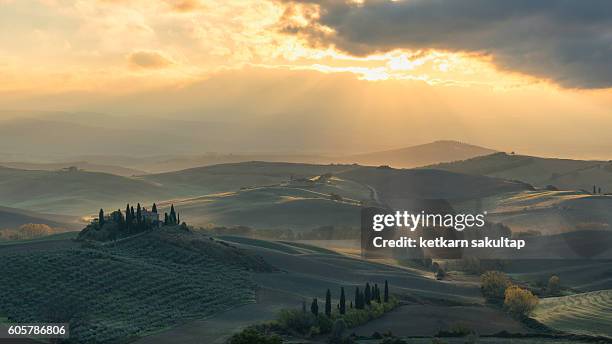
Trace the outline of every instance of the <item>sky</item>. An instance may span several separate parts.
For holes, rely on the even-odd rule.
[[[334,0],[231,0],[0,0],[0,118],[12,120],[32,111],[100,112],[118,116],[139,116],[246,124],[255,139],[244,145],[237,144],[231,149],[253,148],[260,136],[261,150],[322,150],[359,152],[401,147],[439,139],[455,139],[498,149],[553,156],[612,159],[612,66],[612,2],[594,1],[380,0],[348,1]],[[286,127],[300,135],[281,135]],[[269,138],[279,133],[278,143]]]

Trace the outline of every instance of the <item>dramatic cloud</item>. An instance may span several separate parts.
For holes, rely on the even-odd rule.
[[[151,69],[157,69],[164,68],[174,63],[172,60],[166,57],[162,54],[158,52],[154,51],[138,51],[132,53],[128,55],[128,61],[132,67],[138,68]]]
[[[354,55],[365,55],[397,49],[432,49],[488,55],[497,67],[551,80],[560,85],[571,88],[607,88],[612,86],[612,1],[606,0],[581,1],[573,0],[542,1],[536,0],[406,0],[392,1],[386,0],[354,1],[318,0],[280,0],[288,4],[287,14],[280,23],[284,32],[305,36],[315,46],[332,46]],[[312,7],[319,9],[317,15],[312,14]],[[299,11],[303,12],[301,16],[294,14]]]

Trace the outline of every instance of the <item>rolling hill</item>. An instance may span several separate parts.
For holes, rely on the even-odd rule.
[[[45,224],[51,227],[57,228],[77,230],[82,228],[82,223],[79,222],[77,217],[47,214],[38,213],[24,210],[0,206],[0,229],[17,228],[22,225],[31,223],[36,224]]]
[[[561,190],[584,190],[592,193],[594,184],[604,192],[612,192],[612,162],[604,161],[589,161],[565,159],[543,158],[531,156],[500,153],[490,155],[472,158],[467,160],[433,165],[428,167],[454,172],[489,176],[513,180],[519,180],[540,187],[552,185]]]
[[[70,162],[44,163],[18,162],[0,162],[0,166],[17,169],[30,170],[59,171],[57,170],[67,169],[71,167],[75,167],[78,169],[93,172],[99,172],[118,175],[121,176],[128,176],[141,175],[147,173],[143,171],[135,169],[127,168],[119,166],[109,165],[90,163],[86,161],[72,161]]]
[[[51,171],[23,170],[0,167],[0,205],[40,212],[82,216],[86,214],[95,213],[102,207],[118,208],[128,202],[146,202],[172,198],[174,194],[160,186],[150,182],[98,172],[74,171]]]
[[[80,343],[121,343],[196,318],[203,318],[245,304],[255,302],[256,284],[253,277],[254,272],[273,271],[272,267],[253,254],[215,241],[206,236],[169,228],[162,231],[150,232],[111,244],[90,244],[83,246],[71,241],[42,241],[10,245],[0,245],[0,257],[4,263],[0,268],[0,281],[3,291],[0,297],[0,308],[5,316],[16,322],[47,322],[70,321],[70,340]]]
[[[612,327],[609,326],[612,322],[612,290],[598,291],[568,296],[543,299],[535,310],[534,317],[539,321],[555,329],[577,334],[582,334],[598,336],[604,336],[612,339]]]
[[[250,161],[249,162],[222,164],[195,168],[172,172],[140,176],[139,179],[162,186],[179,195],[198,196],[205,194],[238,190],[243,187],[274,185],[289,181],[291,177],[296,178],[307,178],[327,173],[336,173],[356,167],[349,165],[324,165],[293,163]]]
[[[382,202],[401,209],[402,201],[414,199],[444,199],[455,202],[477,199],[506,193],[533,189],[530,185],[524,183],[494,178],[430,169],[396,169],[381,167],[358,167],[337,174],[338,177],[367,185],[375,190],[376,195]]]
[[[210,225],[234,227],[239,226],[245,226],[257,229],[285,229],[300,230],[311,229],[322,226],[334,226],[358,228],[360,224],[360,206],[358,200],[346,198],[340,200],[332,200],[329,194],[316,191],[325,187],[297,188],[279,185],[275,186],[247,188],[243,190],[213,194],[184,200],[171,201],[180,211],[182,218],[186,218],[193,225]],[[169,207],[168,202],[160,202],[157,207],[164,209]],[[336,190],[337,194],[343,194],[343,190]],[[327,186],[325,191],[329,191],[333,187]],[[367,197],[368,193],[363,195]]]
[[[410,168],[424,166],[438,163],[462,160],[494,153],[494,150],[482,147],[455,141],[443,140],[430,143],[398,149],[353,155],[343,158],[338,159],[338,162],[353,163],[372,166],[387,165],[398,168]]]
[[[482,200],[481,204],[484,209],[488,211],[488,218],[497,222],[502,222],[510,227],[514,232],[531,231],[537,231],[543,234],[556,234],[584,229],[591,230],[609,230],[612,222],[612,196],[606,195],[594,195],[581,191],[526,190],[524,191],[486,198]]]

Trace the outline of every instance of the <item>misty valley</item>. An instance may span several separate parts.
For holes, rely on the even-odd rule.
[[[309,163],[248,161],[198,166],[169,172],[126,175],[112,173],[137,166],[123,164],[97,171],[95,160],[77,167],[67,162],[43,168],[39,165],[0,167],[0,254],[2,261],[0,311],[4,323],[70,322],[71,338],[63,341],[79,343],[162,343],[176,339],[182,343],[273,343],[290,342],[319,343],[342,340],[355,343],[454,342],[476,337],[482,341],[602,343],[612,339],[609,329],[612,283],[611,244],[612,196],[608,195],[609,162],[558,161],[533,157],[518,165],[516,155],[478,149],[468,159],[455,161],[443,155],[432,165],[401,168],[345,163]],[[371,230],[375,248],[385,247],[383,255],[371,256],[362,252],[361,209],[371,207],[391,212],[402,210],[420,214],[485,214],[478,226],[458,231],[441,223],[413,227],[406,238],[404,230]],[[443,152],[461,147],[463,153],[474,146],[442,140],[425,149]],[[541,175],[548,165],[550,177],[535,179],[530,166]],[[568,164],[566,172],[574,179],[564,179],[560,174],[562,162]],[[437,321],[418,316],[426,309]],[[582,306],[571,309],[564,305],[577,303]],[[422,146],[411,148],[417,156]],[[600,175],[584,172],[596,168]]]

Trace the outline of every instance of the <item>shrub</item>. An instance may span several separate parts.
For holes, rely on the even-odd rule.
[[[484,296],[489,299],[499,300],[504,299],[506,289],[510,286],[511,282],[509,278],[502,272],[498,271],[486,271],[481,277],[481,290]]]
[[[337,319],[333,324],[331,335],[332,338],[337,339],[342,338],[343,334],[347,327],[346,322],[342,319]]]
[[[282,339],[278,335],[272,334],[266,334],[262,333],[255,328],[250,327],[234,335],[228,340],[228,344],[282,344]]]
[[[552,295],[558,295],[560,291],[560,279],[558,276],[554,275],[552,276],[551,276],[548,282],[547,289],[549,294]]]
[[[317,318],[311,313],[307,312],[303,312],[299,310],[287,309],[281,311],[279,315],[278,320],[280,326],[285,329],[294,331],[300,334],[305,335],[309,333],[312,327],[317,324]]]
[[[533,310],[537,306],[538,302],[537,296],[533,295],[529,290],[523,289],[514,285],[507,288],[505,292],[504,306],[508,311],[510,313],[518,317],[527,317]]]

